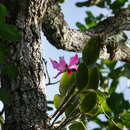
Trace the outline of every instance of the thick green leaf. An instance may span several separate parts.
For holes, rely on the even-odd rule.
[[[7,24],[2,24],[0,27],[0,38],[4,39],[5,40],[16,41],[21,39],[21,34],[19,30],[13,25]]]
[[[83,123],[84,122],[79,121],[75,121],[72,125],[69,126],[69,130],[87,130],[87,129]]]
[[[89,91],[83,99],[82,103],[81,101],[81,106],[80,111],[85,114],[86,113],[87,114],[88,113],[96,106],[97,102],[97,96],[96,92],[92,90],[93,91]]]
[[[61,101],[61,95],[57,94],[54,96],[54,104],[57,109],[60,105]]]
[[[86,87],[86,89],[95,89],[95,91],[98,87],[99,81],[99,74],[98,69],[99,68],[95,67],[91,69],[89,69],[89,81]]]
[[[87,65],[87,66],[91,67],[95,66],[96,60],[98,59],[100,50],[100,44],[101,40],[99,36],[94,36],[96,37],[92,37],[88,42],[87,44],[86,42],[86,45],[84,49],[82,54],[83,56],[83,60]]]
[[[88,69],[85,63],[81,63],[79,66],[79,67],[76,74],[76,86],[80,92],[87,84],[88,82]]]
[[[112,93],[110,97],[107,99],[107,103],[108,105],[114,113],[118,114],[123,112],[124,110],[129,108],[129,102],[124,100],[123,94],[121,92],[120,94],[116,93]]]
[[[8,15],[6,7],[4,5],[0,4],[0,25],[4,23],[5,21],[5,17]]]
[[[5,104],[10,104],[11,102],[11,97],[10,99],[11,94],[10,93],[7,89],[3,88],[0,88],[0,100]]]
[[[75,79],[75,73],[72,74],[64,73],[60,81],[60,85],[59,90],[61,94],[61,95],[65,95],[68,89],[72,87],[73,87],[73,86]]]

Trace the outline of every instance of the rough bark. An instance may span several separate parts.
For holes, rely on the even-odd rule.
[[[130,28],[130,10],[126,9],[122,9],[119,13],[114,16],[109,17],[103,21],[98,24],[97,26],[86,31],[82,31],[76,30],[69,28],[69,27],[64,19],[64,16],[62,12],[61,11],[60,7],[56,1],[54,0],[53,0],[48,3],[48,5],[47,12],[44,18],[43,25],[43,31],[48,39],[52,45],[59,49],[67,50],[68,51],[81,52],[86,44],[87,44],[87,42],[92,36],[99,35],[105,38],[106,39],[104,42],[104,47],[102,48],[101,49],[100,57],[104,59],[106,59],[110,58],[111,53],[108,53],[106,44],[107,45],[109,40],[108,39],[109,37],[114,35],[124,30],[129,30]],[[130,62],[130,47],[124,44],[117,44],[117,47],[114,53],[115,53],[114,57],[112,58],[115,60],[120,60]]]
[[[46,111],[47,111],[45,94],[44,89],[45,86],[43,69],[42,62],[41,52],[40,51],[41,37],[40,30],[41,32],[42,21],[43,15],[46,8],[46,0],[22,0],[24,1],[16,0],[5,0],[1,2],[7,7],[10,12],[7,20],[9,24],[10,23],[16,24],[19,29],[20,29],[22,34],[22,40],[15,43],[14,42],[11,51],[11,55],[9,58],[11,62],[8,63],[11,64],[15,64],[16,67],[17,65],[18,72],[18,76],[14,78],[4,76],[1,81],[2,83],[2,87],[4,87],[9,88],[7,89],[11,91],[11,104],[9,105],[5,105],[5,122],[4,129],[7,130],[45,130],[47,127],[47,119],[48,119]]]
[[[11,105],[5,105],[5,121],[4,130],[43,130],[48,129],[47,120],[48,118],[46,112],[46,101],[44,91],[44,75],[41,57],[40,47],[41,41],[40,33],[41,29],[43,30],[48,39],[53,45],[59,49],[62,49],[70,51],[81,52],[89,39],[95,35],[101,35],[106,38],[120,31],[130,29],[130,10],[123,10],[121,13],[109,18],[101,23],[99,23],[96,27],[91,29],[84,32],[78,30],[70,29],[67,24],[64,20],[63,14],[60,12],[60,8],[55,0],[49,0],[48,6],[46,4],[48,0],[22,0],[24,1],[16,0],[1,0],[0,2],[6,5],[6,6],[10,12],[7,19],[8,23],[15,24],[21,30],[22,34],[22,40],[12,45],[11,52],[11,56],[9,57],[8,64],[15,64],[19,72],[17,77],[13,78],[5,76],[1,77],[2,87],[8,88],[11,92],[11,101],[12,99]],[[119,43],[116,49],[115,55],[113,59],[130,61],[130,49],[125,45],[120,45]],[[103,46],[105,47],[101,51],[101,55],[104,59],[104,57],[109,58],[109,55],[107,50],[107,46]],[[112,24],[117,23],[118,24]]]

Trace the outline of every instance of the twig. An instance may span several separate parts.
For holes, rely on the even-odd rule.
[[[70,102],[73,96],[70,96],[68,100],[64,100],[62,104],[60,106],[56,111],[52,117],[52,118],[56,117],[55,118],[53,121],[51,126],[53,126],[55,122],[59,117],[65,110],[68,105]]]
[[[54,85],[60,82],[61,81],[55,81],[57,82],[49,83],[49,81],[46,85],[46,86],[50,85]]]
[[[68,104],[69,106],[71,101],[75,101],[77,98],[76,97],[78,93],[74,93],[76,94],[70,96],[68,100],[64,100],[63,104],[61,105],[59,110],[57,111],[55,112],[57,112],[55,116],[53,117],[55,117],[54,121],[53,121],[51,126],[53,126],[55,122],[59,117],[65,110],[68,106]]]
[[[63,107],[65,104],[68,104],[69,101],[71,100],[71,98],[74,97],[71,94],[72,94],[73,91],[74,91],[75,86],[73,85],[71,87],[70,91],[68,91],[68,93],[66,95],[61,105],[59,106],[59,108],[54,112],[54,114],[51,116],[51,118],[54,118],[62,108],[65,108]],[[77,93],[74,96],[76,96],[77,95]],[[71,95],[71,96],[70,96]]]
[[[45,78],[47,75],[48,83],[47,82],[46,86],[51,85],[53,85],[59,83],[59,81],[58,81],[51,83],[51,78],[50,78],[47,66],[47,60],[46,62],[45,58],[42,58],[45,68],[46,76],[45,74]]]

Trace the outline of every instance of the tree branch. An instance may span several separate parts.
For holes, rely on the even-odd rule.
[[[122,9],[119,13],[114,16],[109,17],[95,26],[95,27],[90,29],[86,31],[75,30],[70,28],[64,19],[64,16],[62,12],[61,11],[60,7],[56,1],[55,0],[51,0],[48,2],[48,6],[47,11],[44,18],[43,25],[43,31],[45,35],[49,41],[52,45],[59,49],[67,50],[68,51],[81,52],[89,39],[93,36],[98,35],[105,37],[105,39],[120,32],[121,31],[130,29],[130,10],[126,9]],[[119,49],[116,49],[115,54],[113,58],[113,60],[118,60],[130,62],[130,47],[129,47],[124,44],[118,44],[117,47]],[[111,54],[108,53],[107,48],[107,42],[104,43],[106,44],[102,49],[101,47],[100,58],[106,59],[109,59]]]

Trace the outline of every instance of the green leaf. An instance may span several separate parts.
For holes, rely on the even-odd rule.
[[[18,71],[16,67],[12,64],[9,64],[5,65],[2,69],[2,73],[1,71],[2,75],[10,76],[8,77],[12,78],[16,78],[17,74],[18,76]]]
[[[74,83],[75,79],[75,73],[71,74],[69,74],[65,72],[60,80],[60,85],[59,90],[61,94],[61,95],[65,95],[68,89],[72,87]]]
[[[54,104],[57,109],[60,105],[61,101],[61,95],[57,94],[54,96]]]
[[[96,18],[92,13],[91,11],[87,11],[86,14],[87,14],[87,18],[85,18],[85,21],[88,28],[94,27],[96,24]]]
[[[58,0],[59,2],[60,3],[64,3],[65,0]]]
[[[76,86],[80,92],[87,84],[88,82],[88,69],[86,65],[84,64],[86,63],[81,63],[78,68],[76,75]]]
[[[98,96],[98,101],[101,106],[100,108],[100,112],[102,112],[104,110],[106,112],[111,112],[111,110],[107,104],[106,101],[107,95],[105,93],[98,90],[96,91]],[[102,109],[103,109],[103,110],[102,111]]]
[[[126,125],[129,129],[130,127],[130,112],[125,112],[122,116],[121,114],[121,119],[124,125]]]
[[[5,21],[5,17],[8,15],[6,7],[4,5],[0,4],[0,25],[4,23]]]
[[[130,9],[130,3],[127,8]]]
[[[129,108],[129,102],[124,100],[123,94],[121,92],[120,94],[116,93],[112,93],[110,97],[107,99],[107,103],[108,105],[114,113],[118,114],[123,112],[124,110]]]
[[[114,13],[118,12],[120,9],[120,8],[124,6],[124,4],[129,0],[116,0],[110,5],[110,9],[112,9]]]
[[[69,126],[69,130],[87,130],[87,129],[83,123],[84,122],[79,121],[75,121],[72,125]]]
[[[88,90],[88,94],[87,92],[86,95],[83,99],[81,103],[81,106],[80,111],[83,113],[87,114],[88,113],[96,106],[97,102],[97,95],[95,91],[93,90],[89,91]]]
[[[4,64],[6,60],[8,55],[9,55],[9,50],[8,46],[5,45],[7,44],[0,43],[0,64]]]
[[[5,104],[10,104],[11,102],[11,97],[10,99],[11,95],[10,92],[5,88],[0,88],[0,100]]]
[[[87,44],[86,42],[86,45],[82,53],[83,61],[88,65],[86,66],[93,67],[94,67],[99,56],[100,48],[100,44],[101,40],[99,36],[94,36],[96,37],[92,37],[88,42]]]
[[[124,68],[121,67],[116,68],[115,70],[111,71],[110,72],[108,76],[109,77],[115,80],[116,79],[117,79],[125,74],[124,73],[122,70]]]
[[[13,25],[9,24],[2,24],[0,27],[0,38],[1,38],[5,40],[16,41],[21,39],[21,34],[19,30]]]
[[[109,71],[113,71],[115,69],[117,62],[118,61],[107,60],[103,60],[103,63],[107,65],[106,66],[111,70]]]
[[[89,69],[89,81],[86,87],[86,89],[95,89],[95,91],[98,87],[99,81],[99,74],[98,69],[96,66],[95,68]]]
[[[80,30],[85,31],[87,28],[86,29],[85,25],[82,24],[78,22],[77,21],[76,25]]]

